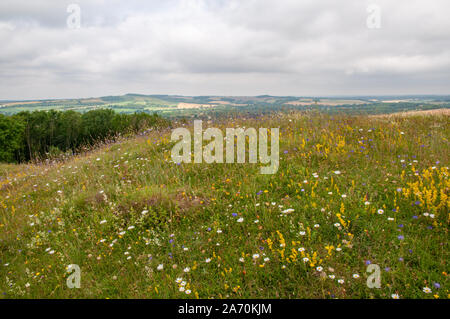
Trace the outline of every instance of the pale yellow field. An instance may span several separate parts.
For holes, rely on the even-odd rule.
[[[1,104],[4,106],[11,106],[18,105],[29,104],[33,104],[40,103],[40,101],[25,101],[27,102],[23,101],[25,102],[13,102]]]
[[[186,103],[179,103],[177,106],[178,109],[193,109],[205,107],[215,107],[218,105],[212,104],[204,104]]]

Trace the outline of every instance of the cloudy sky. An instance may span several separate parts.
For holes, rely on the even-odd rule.
[[[0,100],[45,98],[90,97],[131,93],[201,95],[257,95],[261,94],[311,96],[345,95],[418,94],[450,94],[450,0],[178,0],[143,1],[133,0],[0,0]],[[73,2],[80,8],[80,24],[78,29],[76,11],[67,12]]]

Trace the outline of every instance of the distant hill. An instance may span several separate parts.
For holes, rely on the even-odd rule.
[[[0,102],[0,113],[10,115],[23,111],[46,110],[54,109],[61,110],[74,110],[80,112],[105,108],[112,109],[119,113],[133,113],[137,112],[156,113],[166,116],[193,115],[205,112],[222,112],[235,111],[264,112],[289,108],[302,110],[309,108],[315,108],[319,110],[332,113],[338,111],[375,114],[407,111],[414,110],[425,110],[450,107],[450,95],[380,96],[315,97],[277,96],[266,95],[252,96],[193,96],[171,95],[149,95],[130,93],[119,96],[107,96],[95,98],[35,100],[19,101],[4,100]]]

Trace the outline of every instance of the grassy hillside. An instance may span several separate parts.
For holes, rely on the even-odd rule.
[[[295,112],[233,121],[212,121],[209,125],[221,128],[237,126],[254,127],[280,127],[280,168],[275,175],[260,175],[259,164],[173,164],[170,158],[170,130],[162,131],[104,146],[88,154],[77,156],[64,163],[44,165],[0,165],[0,298],[7,298],[290,298],[448,298],[450,286],[448,277],[449,195],[450,182],[448,178],[450,125],[448,115],[393,117],[347,116]],[[366,284],[368,263],[381,266],[381,289],[369,289]],[[68,289],[66,266],[77,263],[81,269],[81,289]]]

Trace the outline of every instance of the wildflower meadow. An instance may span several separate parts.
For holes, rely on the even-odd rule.
[[[279,169],[273,174],[260,174],[261,163],[175,163],[171,157],[171,129],[166,127],[105,144],[86,153],[46,163],[0,164],[0,298],[387,298],[448,298],[450,286],[448,277],[450,204],[449,155],[450,122],[447,114],[394,116],[333,115],[308,111],[289,111],[251,117],[213,117],[203,123],[203,127],[232,128],[279,128]],[[172,127],[193,128],[193,122],[173,120]]]

